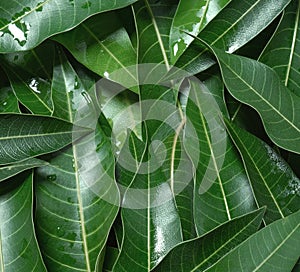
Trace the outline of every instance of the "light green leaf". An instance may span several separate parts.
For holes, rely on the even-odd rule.
[[[223,98],[223,86],[217,73],[213,75],[208,75],[205,80],[205,84],[191,80],[186,112],[187,117],[191,122],[186,125],[185,140],[185,147],[194,164],[196,169],[195,180],[195,187],[193,204],[195,225],[199,236],[213,229],[219,225],[236,217],[256,209],[256,205],[253,198],[250,185],[242,164],[237,153],[224,128],[219,118],[222,113],[226,114]],[[196,138],[187,132],[192,130],[192,126],[196,132]],[[199,158],[194,155],[199,153]]]
[[[280,78],[272,69],[265,65],[254,60],[239,56],[229,54],[217,49],[213,49],[219,63],[221,69],[224,82],[228,90],[232,96],[241,102],[253,107],[260,115],[267,133],[273,142],[283,148],[300,154],[300,115],[296,113],[300,112],[300,98],[286,88],[281,82]]]
[[[285,218],[277,221],[264,228],[255,234],[251,236],[240,245],[231,251],[217,263],[205,271],[211,272],[216,271],[221,271],[225,266],[228,271],[254,272],[258,271],[263,272],[267,271],[282,272],[290,272],[295,264],[299,257],[300,227],[300,210],[296,213],[292,214]]]
[[[200,38],[208,44],[224,50],[231,53],[235,51],[244,45],[269,25],[291,0],[278,0],[275,2],[272,0],[232,0],[226,7],[222,9],[218,15],[202,30],[198,36]],[[206,69],[215,63],[211,55],[207,50],[207,48],[202,45],[196,40],[194,40],[182,56],[178,60],[175,65],[180,68],[186,70],[192,74],[196,74]]]
[[[279,219],[283,218],[294,212],[298,211],[300,204],[300,181],[285,161],[270,147],[265,143],[251,134],[241,129],[226,119],[224,119],[230,136],[239,150],[249,177],[256,200],[259,206],[267,206],[267,211],[265,217],[265,221],[267,224]]]
[[[7,1],[2,3],[0,14],[1,21],[0,28],[0,52],[4,53],[31,49],[39,44],[47,38],[55,34],[63,32],[74,27],[90,16],[94,14],[119,8],[132,4],[136,0],[120,0],[110,1],[98,0],[94,1],[74,0],[60,2],[55,0],[33,0],[20,4],[14,1]]]
[[[178,5],[172,24],[172,27],[170,33],[170,41],[169,41],[171,53],[171,63],[175,63],[177,59],[181,56],[186,49],[193,40],[193,38],[186,33],[188,33],[197,36],[200,32],[220,11],[224,6],[228,4],[231,0],[211,0],[207,1],[199,0],[189,1],[181,0]]]
[[[33,194],[32,173],[28,177],[28,173],[25,175],[19,175],[10,180],[7,184],[1,183],[0,200],[0,215],[1,219],[0,224],[0,272],[16,271],[25,272],[31,271],[42,272],[47,271],[43,263],[35,236],[32,216],[33,208]]]
[[[85,91],[79,77],[62,52],[59,52],[59,61],[54,68],[53,91],[53,101],[56,106],[55,114],[75,124],[89,125],[95,132],[88,135],[62,151],[52,155],[49,159],[49,166],[38,168],[36,178],[37,184],[36,188],[37,192],[37,232],[46,265],[55,270],[72,271],[77,270],[92,272],[102,268],[106,242],[110,229],[118,211],[119,199],[119,194],[114,175],[114,158],[111,148],[111,142],[98,123],[99,114],[94,90]]]
[[[45,165],[47,164],[46,162],[35,158],[30,158],[19,163],[11,164],[0,167],[0,182],[9,178],[10,178],[15,175],[29,169]]]
[[[39,116],[15,114],[0,114],[0,124],[1,128],[0,133],[0,164],[6,164],[15,162],[40,155],[56,151],[69,144],[74,140],[75,140],[91,131],[90,129],[77,127],[67,122],[55,118]]]
[[[131,43],[129,36],[115,12],[109,12],[92,17],[71,31],[55,36],[54,39],[66,47],[73,55],[77,60],[94,72],[104,77],[122,84],[122,78],[113,78],[110,73],[123,68],[123,77],[126,78],[126,82],[130,81],[132,86],[137,85],[137,76],[132,69],[128,69],[128,66],[135,65],[136,63],[136,53]],[[106,24],[109,20],[110,24]]]
[[[244,215],[226,223],[211,231],[205,235],[195,239],[187,241],[178,245],[170,251],[163,261],[153,270],[156,272],[166,272],[164,271],[173,272],[180,272],[203,271],[219,260],[220,258],[228,253],[228,249],[236,247],[238,245],[251,235],[257,231],[261,223],[264,212],[264,208],[245,215]]]
[[[279,25],[276,31],[261,55],[259,60],[272,68],[276,71],[284,85],[288,87],[291,91],[300,96],[300,57],[300,42],[299,38],[300,32],[300,4],[298,0],[293,0],[285,9]]]
[[[13,91],[20,102],[30,111],[35,114],[50,115],[53,113],[53,108],[51,96],[51,85],[52,71],[55,57],[54,44],[50,42],[46,42],[34,49],[29,51],[7,54],[1,56],[1,64],[9,78]],[[46,50],[47,54],[44,54]]]

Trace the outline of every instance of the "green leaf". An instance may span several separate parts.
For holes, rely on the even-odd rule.
[[[112,271],[114,265],[117,258],[119,254],[119,250],[116,248],[111,247],[107,247],[106,250],[105,257],[105,261],[103,267],[103,271],[106,272]]]
[[[54,44],[50,42],[46,42],[34,49],[29,51],[7,54],[1,56],[1,64],[9,78],[13,91],[20,102],[29,110],[34,114],[49,115],[53,114],[53,108],[51,94],[51,82],[53,65],[55,57]]]
[[[119,165],[118,180],[124,193],[121,212],[124,233],[120,255],[114,267],[113,271],[149,271],[166,255],[168,251],[178,243],[182,241],[180,221],[172,195],[170,187],[161,171],[160,167],[156,168],[157,167],[153,151],[151,152],[152,157],[149,161],[145,160],[147,156],[147,147],[145,143],[140,141],[132,132],[128,137],[129,145],[125,145],[121,151],[118,161]],[[128,151],[125,147],[130,148]]]
[[[123,83],[122,79],[126,78],[126,81],[130,81],[132,86],[137,85],[137,77],[133,69],[128,69],[128,66],[135,65],[136,63],[136,53],[131,43],[129,36],[115,12],[109,12],[92,17],[71,31],[55,36],[54,39],[66,47],[73,55],[77,60],[94,72],[106,78],[110,79],[119,83]],[[112,78],[111,73],[119,69],[123,69],[123,78]],[[102,26],[106,24],[106,28]]]
[[[171,63],[175,63],[177,59],[181,56],[189,45],[194,39],[186,33],[188,33],[197,36],[201,31],[220,11],[224,6],[228,4],[231,0],[215,0],[205,1],[201,0],[187,1],[181,0],[177,7],[176,13],[173,19],[172,26],[170,33],[170,37]]]
[[[279,77],[272,69],[265,65],[254,60],[239,56],[229,54],[217,49],[213,49],[219,63],[221,69],[224,82],[228,90],[232,96],[241,102],[253,107],[260,115],[267,133],[272,141],[281,147],[299,154],[300,152],[300,116],[296,113],[300,111],[300,98],[286,88],[281,82]]]
[[[1,20],[0,29],[0,52],[4,53],[31,49],[39,44],[47,38],[55,34],[63,32],[74,27],[90,16],[94,14],[119,8],[132,4],[136,0],[126,0],[106,1],[100,0],[94,1],[74,0],[66,1],[59,3],[53,0],[34,0],[21,5],[17,2],[6,2],[2,4],[0,15]]]
[[[54,69],[53,90],[53,101],[56,106],[55,114],[75,124],[89,125],[95,132],[88,135],[77,141],[70,147],[54,154],[49,159],[49,166],[38,168],[36,177],[37,203],[36,217],[37,221],[37,232],[45,262],[48,267],[55,270],[72,271],[76,270],[91,271],[102,270],[103,259],[105,252],[105,245],[110,229],[118,211],[119,199],[119,194],[114,175],[114,158],[111,148],[111,142],[98,123],[99,114],[93,90],[83,92],[84,87],[79,77],[62,52],[58,51],[58,61]]]
[[[198,36],[200,38],[208,44],[224,50],[231,53],[244,45],[269,25],[291,0],[279,0],[275,2],[271,0],[265,0],[261,1],[255,0],[232,0],[226,7],[222,9],[216,17],[202,30]],[[175,65],[180,68],[186,70],[192,74],[196,74],[206,69],[215,63],[212,57],[207,50],[207,48],[202,45],[196,40],[194,40],[182,56],[178,60]]]
[[[300,82],[299,78],[300,74],[299,72],[300,66],[299,64],[300,60],[300,42],[298,38],[300,34],[300,24],[299,20],[300,12],[300,4],[298,0],[293,0],[285,9],[281,20],[279,25],[276,31],[261,55],[259,60],[272,68],[276,71],[284,85],[288,87],[291,91],[300,96]]]
[[[186,111],[187,117],[191,122],[186,124],[185,141],[185,147],[194,164],[196,171],[195,177],[194,206],[194,217],[197,234],[201,235],[211,230],[219,225],[236,217],[256,209],[256,205],[253,198],[250,185],[242,164],[237,153],[224,128],[219,118],[220,114],[226,113],[223,98],[223,86],[219,78],[215,74],[215,78],[210,75],[205,81],[206,86],[200,82],[190,81],[190,89]],[[196,130],[196,138],[186,132],[192,131],[191,125]],[[199,159],[195,154],[199,153]]]
[[[1,190],[0,195],[0,214],[1,218],[0,225],[0,271],[21,271],[19,272],[35,271],[39,272],[43,271],[47,271],[43,263],[35,236],[32,216],[33,202],[33,192],[32,175],[27,176],[24,181],[24,175],[19,175],[8,181],[10,187],[13,182],[15,187],[5,192]],[[1,183],[1,189],[3,189],[3,183]]]
[[[298,210],[300,206],[300,181],[285,161],[270,147],[265,143],[251,134],[243,130],[231,123],[226,119],[224,119],[229,133],[232,139],[239,150],[252,185],[256,200],[259,206],[267,206],[267,211],[265,217],[265,222],[270,223],[274,221],[285,217]]]
[[[235,271],[250,272],[259,271],[290,272],[298,259],[299,255],[300,229],[300,210],[296,213],[292,214],[285,218],[277,221],[264,228],[255,234],[251,236],[240,245],[231,251],[217,263],[205,271],[211,272],[214,271],[221,271],[225,266],[228,271]]]
[[[0,167],[0,182],[7,179],[24,171],[32,168],[39,167],[44,165],[47,164],[46,162],[35,158],[30,158],[19,163],[11,164]]]
[[[260,209],[230,221],[216,228],[205,235],[198,238],[181,243],[171,250],[161,263],[153,271],[185,272],[196,271],[204,271],[223,256],[227,254],[229,249],[234,248],[251,235],[256,232],[262,222],[262,218],[264,213],[264,209]]]
[[[0,114],[0,124],[1,128],[0,135],[0,165],[11,163],[55,151],[69,144],[83,135],[89,133],[90,129],[76,127],[69,123],[55,118],[20,114]]]

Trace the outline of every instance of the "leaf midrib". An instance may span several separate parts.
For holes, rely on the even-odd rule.
[[[296,18],[294,28],[293,37],[291,46],[291,50],[289,58],[289,60],[287,68],[285,82],[285,86],[289,85],[288,84],[291,68],[292,63],[295,52],[295,46],[297,39],[298,29],[299,19],[300,7],[300,3],[298,0],[298,5],[296,13]]]
[[[238,74],[225,62],[218,57],[219,61],[223,63],[224,66],[229,70],[240,80],[251,90],[264,102],[273,110],[284,120],[291,125],[299,134],[300,132],[300,128],[297,127],[288,119],[276,108],[267,100],[258,92],[246,81]],[[224,77],[224,79],[226,83],[226,79]],[[233,93],[234,97],[237,97],[234,95]],[[231,89],[229,88],[228,88],[229,90]],[[216,55],[218,56],[217,53]]]

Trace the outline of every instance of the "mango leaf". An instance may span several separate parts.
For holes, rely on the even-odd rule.
[[[159,166],[155,165],[155,157],[153,157],[154,151],[151,152],[152,156],[147,162],[147,145],[131,133],[128,138],[129,144],[124,146],[120,153],[118,160],[118,181],[124,193],[121,212],[124,232],[120,255],[113,269],[115,271],[149,271],[166,255],[168,251],[178,243],[182,241],[180,221],[173,198],[170,186],[166,181]]]
[[[271,0],[265,0],[261,1],[255,0],[232,0],[226,7],[222,9],[214,19],[202,30],[198,36],[200,38],[208,44],[224,50],[231,53],[235,51],[244,45],[269,25],[291,0],[280,0],[275,2]],[[196,39],[190,45],[182,56],[178,60],[175,65],[180,68],[186,70],[192,74],[196,74],[206,69],[215,63],[215,62],[205,46],[201,45]],[[260,17],[260,21],[256,19]]]
[[[187,123],[184,142],[188,154],[191,158],[196,169],[195,179],[194,204],[194,217],[197,234],[201,235],[213,229],[219,225],[236,217],[256,209],[256,205],[253,198],[250,185],[242,164],[233,144],[230,140],[222,124],[219,119],[219,115],[226,112],[222,95],[223,91],[223,86],[218,75],[210,76],[205,79],[205,85],[200,82],[190,81],[190,89],[186,111],[187,117],[192,123]],[[187,131],[192,131],[191,126],[193,126],[196,132],[196,139]],[[194,155],[198,153],[199,158]]]
[[[122,25],[118,16],[115,12],[109,12],[92,17],[71,31],[55,36],[54,39],[66,47],[73,55],[76,59],[87,67],[92,71],[104,77],[122,84],[122,79],[131,80],[131,86],[137,85],[137,75],[126,67],[136,64],[136,53],[132,45],[128,34]],[[123,74],[122,78],[112,78],[111,73],[119,69],[123,69]],[[107,25],[106,28],[102,25]],[[107,26],[108,20],[110,22]]]
[[[58,150],[91,131],[90,129],[77,127],[67,122],[55,118],[39,116],[15,114],[0,114],[0,121],[1,130],[0,135],[0,164],[7,164],[19,161]]]
[[[265,217],[265,222],[268,224],[274,221],[285,217],[298,210],[300,206],[300,181],[285,161],[270,147],[265,143],[251,134],[241,129],[226,119],[224,119],[230,136],[239,150],[241,155],[255,195],[255,197],[259,206],[267,206],[267,211]]]
[[[2,55],[1,58],[1,64],[9,78],[13,91],[20,102],[32,113],[44,115],[52,115],[53,111],[53,107],[51,95],[51,82],[53,65],[55,57],[54,44],[51,42],[47,41],[33,50]],[[47,54],[44,54],[46,50]]]
[[[9,186],[14,185],[13,187],[3,192],[3,183],[1,184],[0,201],[0,214],[1,218],[0,225],[0,269],[2,272],[7,271],[18,271],[22,272],[29,271],[47,271],[42,260],[34,231],[32,210],[33,208],[33,193],[32,174],[28,175],[28,173],[25,175],[18,175],[8,181]]]
[[[36,0],[32,1],[28,1],[21,5],[17,2],[6,2],[2,4],[0,16],[1,20],[0,29],[0,52],[4,53],[31,49],[39,44],[47,38],[55,34],[63,32],[74,27],[90,16],[94,14],[119,8],[132,4],[136,0],[127,0],[105,1],[101,0],[93,1],[73,0],[60,3],[53,0],[43,1]],[[68,17],[64,17],[66,13]]]
[[[244,57],[228,54],[218,49],[213,49],[219,63],[221,69],[224,82],[228,90],[232,96],[241,102],[253,107],[260,115],[267,133],[271,140],[279,146],[283,148],[299,154],[300,152],[300,116],[296,113],[300,111],[300,98],[290,91],[282,84],[280,79],[276,73],[269,67],[261,63]]]
[[[36,174],[37,208],[36,212],[37,228],[37,233],[46,265],[52,269],[57,270],[71,271],[78,270],[91,271],[102,270],[103,260],[105,252],[105,244],[112,224],[118,212],[119,195],[114,176],[114,158],[111,148],[111,143],[98,123],[97,101],[93,100],[92,91],[85,90],[79,78],[62,51],[59,51],[59,61],[54,68],[53,91],[54,105],[57,105],[56,115],[64,117],[73,123],[88,124],[94,129],[94,133],[88,135],[62,151],[52,155],[49,159],[49,165],[37,169]]]
[[[280,23],[273,36],[259,58],[259,60],[272,68],[276,71],[284,85],[288,87],[291,91],[300,96],[300,83],[299,76],[300,64],[299,66],[300,58],[300,43],[298,38],[300,34],[300,25],[299,21],[300,11],[300,4],[298,0],[293,0],[285,9]]]
[[[21,172],[22,172],[29,169],[42,166],[47,164],[46,162],[35,158],[29,158],[31,159],[27,159],[19,163],[11,164],[0,167],[0,182],[18,174]]]
[[[162,271],[176,272],[201,271],[205,270],[214,263],[218,261],[220,258],[228,253],[228,249],[236,247],[238,245],[251,235],[256,232],[262,222],[262,218],[264,213],[264,209],[260,209],[258,210],[234,219],[216,228],[205,235],[198,238],[181,243],[171,250],[163,260],[154,270],[155,272]]]
[[[221,271],[225,267],[230,271],[239,271],[248,272],[259,271],[290,272],[297,261],[299,257],[300,227],[300,211],[296,212],[283,219],[278,220],[254,234],[237,247],[231,251],[218,262],[205,271],[211,272],[214,271]]]
[[[205,1],[201,0],[191,1],[187,1],[181,0],[177,7],[176,13],[173,19],[172,26],[170,33],[170,39],[169,43],[171,52],[170,59],[171,57],[171,63],[175,63],[177,59],[181,56],[186,49],[193,40],[192,36],[188,35],[187,33],[197,36],[201,31],[220,11],[224,6],[228,4],[231,0],[219,0]]]

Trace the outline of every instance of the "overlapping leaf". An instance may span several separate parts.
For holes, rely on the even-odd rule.
[[[260,206],[267,206],[267,211],[265,217],[265,222],[270,223],[274,221],[285,217],[294,212],[298,211],[300,204],[300,181],[287,164],[272,148],[251,134],[239,128],[225,119],[226,125],[229,133],[232,139],[239,150],[243,159],[244,164],[251,182],[255,197]]]
[[[271,23],[290,1],[291,0],[281,0],[275,2],[271,0],[232,0],[200,33],[198,36],[200,38],[210,45],[215,46],[231,53],[244,45],[262,31],[267,25]],[[196,74],[204,70],[214,64],[215,62],[205,47],[196,40],[194,40],[182,56],[178,60],[175,64],[178,67],[188,71],[192,74]]]
[[[300,212],[292,214],[285,218],[277,221],[264,228],[244,241],[242,244],[231,251],[224,257],[210,268],[204,271],[210,272],[222,270],[225,266],[230,271],[239,271],[248,272],[259,271],[290,272],[297,260],[300,254],[298,245],[300,240]]]
[[[33,223],[33,192],[32,175],[25,174],[27,175],[19,175],[8,181],[8,184],[1,184],[0,197],[0,214],[1,218],[0,225],[0,272],[13,271],[18,271],[22,272],[31,271],[42,272],[47,271],[42,260],[35,235]]]
[[[300,24],[299,20],[300,14],[300,6],[299,1],[293,0],[285,9],[280,23],[276,31],[266,47],[263,52],[259,59],[262,62],[266,64],[275,70],[281,79],[285,86],[287,86],[291,91],[300,96],[300,82],[299,78],[300,74],[299,69],[300,71],[300,42],[299,38],[300,32]]]
[[[18,100],[30,111],[36,114],[49,115],[53,114],[53,108],[51,94],[51,85],[52,71],[55,57],[54,44],[51,42],[46,42],[34,49],[29,51],[7,54],[1,56],[1,64],[3,68],[8,76],[11,83],[11,86]]]
[[[113,12],[109,12],[92,17],[74,29],[70,31],[54,37],[54,39],[62,44],[73,54],[76,59],[90,69],[103,77],[108,78],[122,84],[124,79],[131,82],[131,86],[137,85],[137,76],[134,70],[129,70],[127,66],[136,65],[136,53],[131,43],[130,39],[117,14]],[[111,73],[122,68],[122,78],[114,78]],[[103,28],[107,21],[111,22]]]
[[[90,132],[90,129],[77,127],[67,122],[55,118],[29,115],[13,114],[0,114],[0,124],[1,128],[0,133],[0,164],[6,164],[23,160],[32,157],[56,151],[69,144],[74,140]]]
[[[171,52],[170,58],[173,65],[176,61],[183,53],[189,45],[194,39],[186,33],[188,33],[197,36],[200,32],[218,13],[223,7],[232,0],[218,0],[206,1],[200,0],[192,1],[188,1],[180,0],[172,23],[172,27],[170,33],[170,40],[169,44]]]
[[[137,0],[124,0],[106,1],[102,0],[92,1],[77,0],[65,1],[62,2],[54,0],[36,0],[20,4],[14,1],[7,1],[2,3],[0,11],[0,52],[3,53],[30,49],[36,46],[47,38],[53,35],[73,28],[87,18],[94,14],[123,7],[131,4]]]
[[[159,167],[157,169],[157,164],[154,157],[147,158],[147,146],[132,133],[128,138],[129,143],[122,149],[118,160],[119,164],[119,171],[118,180],[122,186],[124,193],[122,204],[123,206],[121,211],[124,233],[120,255],[114,267],[113,271],[149,271],[166,255],[169,250],[182,240],[180,221],[174,201],[171,189]]]
[[[36,213],[38,238],[46,265],[51,269],[69,271],[79,270],[88,271],[94,271],[101,269],[105,252],[105,245],[109,231],[118,211],[119,195],[114,176],[114,159],[109,140],[97,122],[99,114],[94,106],[98,102],[93,100],[88,91],[84,89],[82,83],[62,52],[59,53],[60,64],[55,67],[53,85],[54,97],[54,105],[57,105],[56,115],[64,117],[73,123],[89,124],[94,129],[94,133],[87,136],[61,152],[54,154],[49,161],[49,166],[39,168],[36,175],[37,187],[37,209]]]
[[[218,49],[214,49],[217,58],[221,69],[224,82],[232,96],[238,100],[253,107],[261,116],[265,129],[272,141],[281,147],[299,154],[300,152],[300,116],[296,113],[300,111],[300,98],[286,88],[281,82],[277,74],[269,67],[256,61],[242,57],[228,54]]]
[[[192,81],[188,99],[186,112],[191,124],[187,123],[186,128],[185,147],[195,166],[196,170],[196,178],[194,197],[194,218],[197,231],[199,235],[203,234],[223,223],[235,217],[242,215],[255,209],[255,205],[248,179],[233,145],[225,131],[223,126],[218,116],[224,111],[224,104],[222,97],[223,86],[218,76],[209,75],[205,80],[206,85],[200,82]],[[194,127],[196,133],[196,137],[187,132],[192,129],[190,126]],[[195,155],[198,154],[199,158]]]
[[[235,219],[222,225],[203,236],[180,244],[173,249],[171,251],[166,257],[154,270],[155,272],[162,271],[177,272],[204,271],[223,256],[227,254],[229,249],[233,248],[238,245],[248,237],[256,232],[260,225],[263,217],[264,208]]]
[[[27,159],[18,163],[6,165],[2,167],[0,167],[0,182],[12,177],[13,176],[18,174],[19,173],[29,169],[45,165],[46,164],[48,164],[46,162],[35,158],[29,158],[31,159]]]

